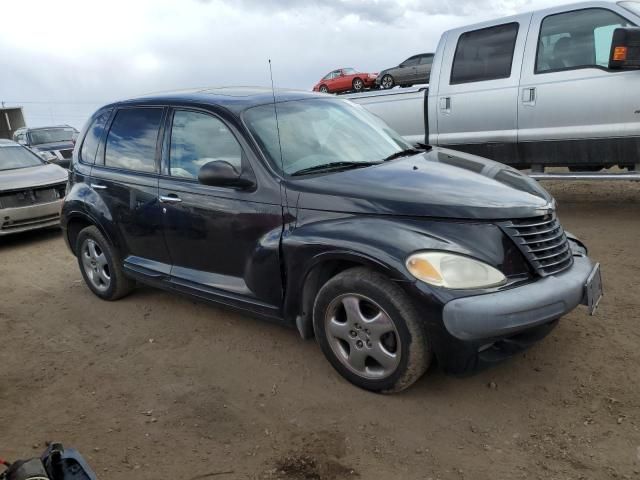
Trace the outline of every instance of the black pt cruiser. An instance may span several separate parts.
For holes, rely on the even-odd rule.
[[[563,230],[556,216],[554,199],[532,179],[499,163],[446,149],[410,145],[376,117],[350,102],[320,94],[247,88],[224,88],[166,94],[107,105],[95,113],[81,133],[74,152],[69,191],[62,210],[65,236],[89,288],[103,300],[115,300],[131,292],[137,281],[223,304],[296,327],[304,338],[315,336],[332,367],[352,383],[371,391],[398,392],[416,381],[435,358],[444,372],[464,374],[511,356],[545,336],[563,315],[583,303],[593,312],[601,296],[600,270],[587,256],[586,246]]]

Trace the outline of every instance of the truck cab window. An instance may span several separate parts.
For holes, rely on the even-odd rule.
[[[612,11],[600,8],[591,8],[547,16],[542,22],[539,39],[535,73],[544,73],[556,71],[590,67],[607,67],[613,33],[617,27],[634,26],[630,22]]]
[[[511,77],[511,68],[519,26],[516,22],[464,33],[460,36],[454,57],[450,85],[507,78]]]

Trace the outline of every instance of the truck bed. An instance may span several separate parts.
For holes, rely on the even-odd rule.
[[[355,94],[345,95],[340,98],[346,98],[361,105],[369,111],[383,119],[391,128],[402,133],[403,137],[410,143],[427,143],[428,131],[427,113],[428,85],[419,87],[401,88],[396,88],[388,90],[377,90]]]

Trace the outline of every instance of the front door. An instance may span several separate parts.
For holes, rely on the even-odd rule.
[[[463,29],[453,31],[448,34],[443,53],[443,60],[439,78],[431,81],[438,81],[437,114],[438,144],[483,156],[506,163],[513,163],[516,158],[517,142],[517,101],[520,70],[527,32],[532,14],[516,16],[501,24],[470,31]]]
[[[250,190],[209,186],[198,183],[198,172],[204,164],[217,160],[224,160],[234,166],[238,172],[252,172],[249,147],[235,129],[220,117],[204,111],[175,109],[170,116],[169,131],[163,149],[163,174],[159,186],[160,199],[163,203],[164,235],[172,261],[171,280],[178,289],[201,292],[203,297],[238,306],[247,306],[268,315],[277,315],[282,302],[282,283],[280,265],[279,247],[283,224],[281,203],[278,195],[270,204],[260,192],[260,186]]]
[[[599,168],[616,163],[632,165],[637,162],[640,145],[640,71],[612,71],[607,69],[613,34],[615,28],[634,25],[631,13],[613,3],[605,8],[590,8],[567,11],[536,13],[533,18],[527,43],[518,104],[520,154],[523,163],[545,165],[568,165]]]
[[[134,107],[117,109],[107,135],[105,145],[100,147],[91,174],[90,183],[95,195],[94,201],[103,204],[96,207],[97,211],[107,212],[108,217],[101,222],[112,227],[117,245],[122,255],[125,266],[150,275],[169,275],[170,261],[163,235],[161,211],[158,201],[159,132],[165,110],[160,107]]]

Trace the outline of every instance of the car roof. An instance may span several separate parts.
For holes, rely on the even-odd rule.
[[[204,88],[155,93],[114,103],[113,105],[125,105],[129,104],[148,105],[156,103],[170,105],[189,105],[220,106],[237,114],[246,109],[255,106],[273,103],[275,95],[276,102],[281,102],[314,98],[326,98],[326,95],[298,90],[288,89],[274,89],[263,87],[216,87],[212,88]]]
[[[9,147],[20,146],[19,144],[13,141],[5,139],[0,139],[0,147]]]
[[[62,124],[60,125],[43,126],[39,127],[26,127],[23,129],[31,131],[47,129],[58,128],[75,128],[67,124]]]

